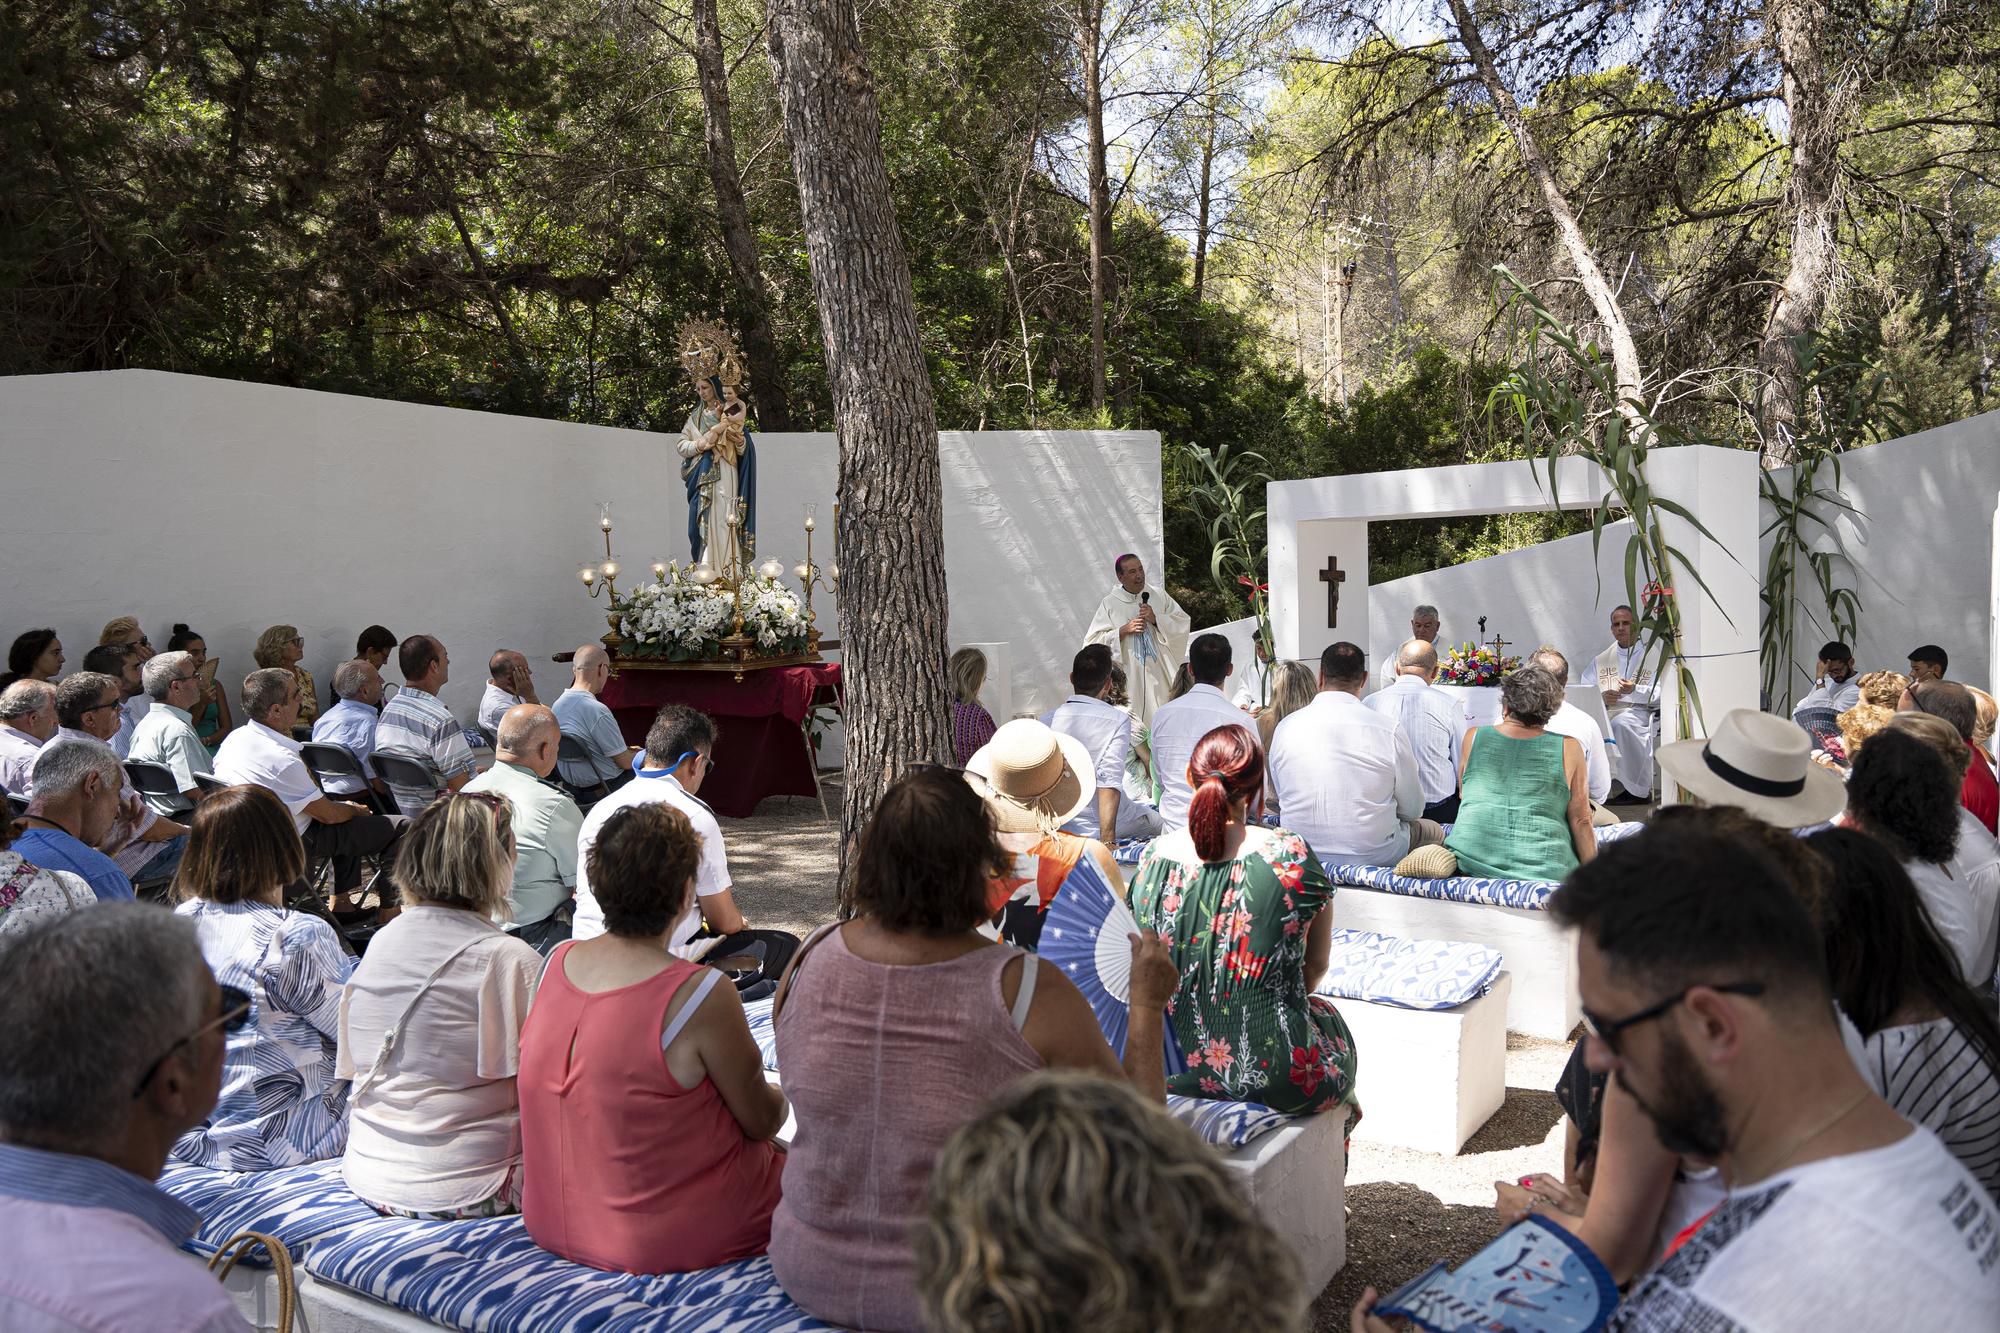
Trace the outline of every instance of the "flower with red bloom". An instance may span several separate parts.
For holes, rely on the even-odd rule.
[[[1316,1047],[1292,1047],[1290,1078],[1309,1097],[1314,1094],[1319,1084],[1328,1073]]]

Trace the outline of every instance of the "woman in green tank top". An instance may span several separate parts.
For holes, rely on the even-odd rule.
[[[1460,811],[1444,845],[1456,856],[1460,876],[1558,881],[1595,853],[1585,758],[1577,741],[1543,729],[1563,700],[1563,684],[1545,668],[1527,665],[1501,681],[1502,720],[1498,725],[1478,728],[1466,736],[1463,749]]]

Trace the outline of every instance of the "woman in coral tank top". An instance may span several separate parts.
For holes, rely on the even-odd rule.
[[[762,1062],[734,988],[721,972],[670,955],[665,938],[687,907],[700,851],[699,839],[684,814],[664,803],[645,803],[620,812],[607,821],[589,854],[589,883],[606,919],[606,935],[556,948],[523,1031],[518,1079],[525,1172],[522,1213],[532,1239],[551,1253],[600,1269],[646,1274],[696,1270],[765,1252],[786,1158],[772,1141],[788,1117],[785,1097],[763,1079]]]

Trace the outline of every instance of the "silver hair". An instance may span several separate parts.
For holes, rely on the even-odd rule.
[[[334,672],[332,682],[336,695],[343,700],[351,700],[359,697],[366,685],[367,675],[375,669],[366,660],[357,658],[341,664]]]
[[[0,976],[7,977],[10,1015],[0,1034],[0,1136],[11,1142],[58,1150],[84,1150],[110,1146],[122,1132],[136,1102],[132,1092],[149,1067],[202,1024],[209,976],[193,923],[157,905],[135,901],[95,904],[0,939]]]
[[[0,720],[10,720],[33,716],[45,707],[52,707],[56,696],[56,687],[44,681],[24,679],[15,682],[0,692]]]
[[[261,668],[250,673],[245,680],[242,693],[242,703],[246,717],[261,722],[275,709],[282,706],[289,692],[296,687],[297,679],[291,668]]]
[[[142,664],[141,679],[145,693],[156,702],[165,702],[176,678],[193,665],[193,654],[183,651],[172,651],[157,654]]]
[[[1546,667],[1530,665],[1519,668],[1502,679],[1500,685],[1502,702],[1511,718],[1522,726],[1537,727],[1544,726],[1562,704],[1564,696],[1563,684]]]
[[[119,759],[110,745],[93,738],[59,735],[40,749],[32,766],[30,780],[32,791],[37,799],[52,797],[61,798],[79,789],[87,775],[98,773],[113,789],[122,787],[123,772]]]
[[[1420,604],[1413,608],[1411,615],[1412,620],[1423,618],[1439,619],[1439,612],[1435,606],[1428,604]]]

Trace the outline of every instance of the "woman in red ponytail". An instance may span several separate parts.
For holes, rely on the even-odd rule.
[[[1288,1113],[1316,1112],[1353,1099],[1356,1055],[1350,1034],[1331,1001],[1311,994],[1330,957],[1332,889],[1317,858],[1297,834],[1260,824],[1265,759],[1251,730],[1229,724],[1212,730],[1196,745],[1187,774],[1193,791],[1187,828],[1163,835],[1150,844],[1134,878],[1129,900],[1137,919],[1170,943],[1182,980],[1170,1011],[1189,1069],[1168,1079],[1170,1093],[1262,1103]]]

